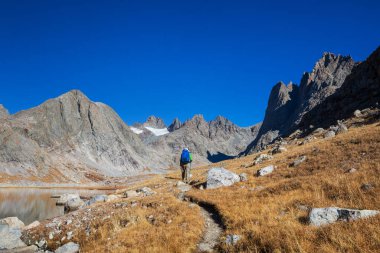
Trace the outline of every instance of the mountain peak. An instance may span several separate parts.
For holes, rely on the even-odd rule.
[[[0,119],[3,118],[7,118],[9,115],[9,113],[7,109],[1,104],[0,105]]]
[[[180,128],[182,125],[181,121],[177,118],[175,118],[168,128],[169,132],[172,132]]]
[[[161,128],[159,129],[166,128],[166,126],[163,120],[160,118],[153,115],[149,116],[144,124],[144,126],[152,127],[157,128]]]

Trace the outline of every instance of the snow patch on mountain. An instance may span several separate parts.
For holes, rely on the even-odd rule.
[[[161,136],[169,133],[169,132],[167,128],[157,129],[159,128],[147,127],[148,126],[144,127],[151,132],[156,136]]]
[[[133,127],[130,127],[130,128],[134,133],[139,134],[143,133],[143,130]]]

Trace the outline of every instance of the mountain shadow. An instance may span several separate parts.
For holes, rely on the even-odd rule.
[[[218,154],[211,154],[208,150],[207,152],[207,158],[210,162],[215,163],[226,160],[232,159],[237,157],[238,156],[233,156],[227,155],[223,153],[219,152],[216,153]]]

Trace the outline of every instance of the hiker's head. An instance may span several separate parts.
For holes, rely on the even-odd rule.
[[[187,148],[182,149],[188,151],[190,150]]]

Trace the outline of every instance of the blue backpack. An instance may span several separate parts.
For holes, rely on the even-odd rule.
[[[182,152],[180,161],[182,162],[180,163],[186,164],[191,162],[191,158],[190,153],[189,151],[184,149]]]

